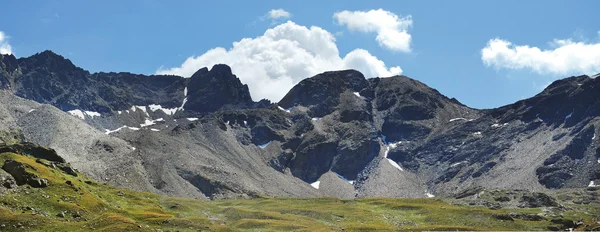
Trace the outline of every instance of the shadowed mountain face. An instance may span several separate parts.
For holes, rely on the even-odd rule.
[[[2,55],[2,60],[1,84],[3,88],[11,90],[15,95],[42,103],[51,104],[65,111],[78,109],[103,113],[128,109],[135,105],[146,106],[153,104],[159,105],[165,108],[184,108],[196,112],[210,112],[231,106],[235,108],[247,108],[253,105],[247,86],[242,84],[226,65],[216,65],[210,72],[206,69],[202,69],[191,78],[185,78],[177,76],[159,75],[148,76],[128,73],[96,73],[92,74],[75,66],[67,59],[50,51],[45,51],[29,57],[17,59],[11,55]],[[186,98],[190,105],[182,106]],[[203,104],[207,99],[211,99],[210,104]],[[187,98],[187,91],[191,95]]]
[[[216,65],[210,69],[202,68],[189,78],[160,75],[149,76],[126,73],[90,73],[73,65],[70,61],[47,50],[30,57],[17,59],[11,55],[0,55],[0,82],[4,104],[13,104],[1,111],[8,119],[0,128],[1,142],[19,138],[47,146],[67,154],[65,159],[101,181],[128,188],[172,195],[205,198],[251,197],[260,194],[276,196],[399,197],[420,197],[454,194],[474,187],[537,190],[581,187],[600,182],[600,158],[596,133],[600,111],[600,81],[586,76],[572,77],[557,81],[534,97],[495,109],[482,110],[472,109],[416,80],[403,76],[367,79],[358,71],[350,70],[326,72],[301,81],[275,105],[266,100],[253,102],[247,86],[238,79],[227,65]],[[38,106],[17,97],[51,105],[70,114],[55,111],[31,112]],[[91,128],[68,136],[68,119]],[[43,120],[45,124],[30,124],[34,118]],[[104,170],[96,167],[128,167]]]
[[[193,111],[205,113],[213,112],[226,107],[235,109],[238,108],[247,108],[254,104],[250,95],[247,85],[241,83],[239,79],[231,73],[231,68],[226,65],[216,65],[209,71],[205,68],[198,70],[189,80],[188,87],[189,98],[185,106]]]

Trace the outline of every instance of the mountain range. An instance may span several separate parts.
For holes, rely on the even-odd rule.
[[[225,63],[201,69],[188,78],[170,75],[143,75],[127,73],[90,73],[50,50],[19,59],[12,55],[0,55],[0,141],[7,143],[11,141],[31,142],[52,148],[74,167],[98,181],[127,189],[198,199],[251,198],[262,195],[271,196],[304,197],[330,196],[344,198],[383,197],[403,197],[412,198],[455,195],[475,187],[540,191],[565,188],[584,188],[600,182],[600,143],[596,136],[600,121],[600,80],[594,76],[575,76],[556,81],[533,97],[494,109],[473,109],[418,81],[405,76],[366,78],[356,70],[330,71],[305,79],[296,85],[277,104],[267,100],[253,101],[248,89]]]

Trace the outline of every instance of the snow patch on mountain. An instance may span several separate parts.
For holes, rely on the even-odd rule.
[[[403,143],[407,142],[409,141],[401,141],[389,143],[386,143],[385,138],[385,136],[383,136],[382,139],[383,143],[387,145],[384,153],[384,157],[387,158],[387,156],[390,150],[393,149],[394,149],[399,145]]]
[[[138,109],[144,112],[148,118],[149,117],[150,117],[147,111],[146,106],[133,106],[129,109],[133,112],[136,112],[137,108]]]
[[[169,115],[173,115],[180,109],[178,108],[164,108],[162,109],[161,109],[164,113]]]
[[[185,96],[184,100],[183,100],[181,105],[178,109],[182,111],[184,111],[184,107],[187,102],[188,98],[186,97]]]
[[[392,148],[388,145],[387,147],[386,145],[386,149],[384,153],[384,158],[387,158],[388,154],[391,149]]]
[[[310,184],[313,188],[318,189],[319,189],[320,185],[320,181],[315,181],[317,182],[314,182]]]
[[[459,118],[453,118],[448,121],[451,122],[452,122],[460,120],[469,121],[473,121],[473,119]]]
[[[291,107],[287,109],[282,108],[284,107],[278,106],[279,109],[288,113],[291,113],[291,110],[295,107]]]
[[[389,143],[388,146],[392,149],[396,148],[397,146],[405,142],[406,141],[400,141],[393,143]]]
[[[386,158],[391,165],[401,171],[404,171],[402,167],[396,162],[391,159],[387,158]]]
[[[164,119],[163,118],[159,118],[154,120],[152,120],[148,118],[146,118],[144,123],[139,125],[141,126],[139,127],[145,127],[153,125],[155,125],[157,121],[158,122],[164,121]]]
[[[127,126],[123,126],[121,127],[120,127],[116,129],[113,130],[105,129],[106,132],[104,133],[107,134],[107,135],[112,133],[117,132],[124,128],[127,128]]]
[[[157,104],[152,104],[148,106],[152,112],[153,112],[159,109],[162,109],[162,106]]]
[[[142,128],[147,126],[154,125],[155,123],[154,121],[149,119],[145,119],[145,122],[142,124],[140,124],[140,128],[141,126]]]
[[[495,123],[496,124],[492,124],[491,127],[494,128],[500,128],[506,126],[508,126],[508,123],[501,124]]]
[[[263,149],[267,147],[272,141],[270,141],[264,144],[259,145],[257,146]]]
[[[462,164],[467,163],[466,161],[461,161],[463,162],[459,162],[451,164],[450,167],[455,167]]]
[[[180,109],[178,108],[164,108],[160,105],[156,104],[152,104],[147,107],[151,110],[150,111],[154,112],[158,110],[160,110],[164,112],[165,114],[169,115],[173,115]]]
[[[85,119],[85,117],[83,111],[79,110],[71,110],[67,112],[74,116],[78,117],[83,120]]]
[[[401,171],[404,171],[402,167],[396,162],[393,160],[389,158],[387,158],[390,150],[396,148],[398,145],[403,143],[405,141],[397,141],[399,142],[391,143],[387,144],[386,149],[384,153],[384,157],[390,164],[396,168]],[[382,139],[385,142],[386,137],[384,136],[383,136]]]
[[[84,111],[86,115],[90,116],[92,118],[96,117],[100,117],[101,115],[100,113],[92,111]]]

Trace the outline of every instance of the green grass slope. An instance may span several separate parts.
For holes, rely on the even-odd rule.
[[[511,209],[494,210],[482,207],[449,204],[440,199],[366,199],[344,200],[329,198],[303,199],[277,198],[261,198],[249,200],[222,200],[205,202],[196,200],[163,196],[149,193],[128,191],[99,183],[79,173],[75,176],[68,174],[48,161],[7,152],[0,154],[0,166],[10,159],[22,164],[28,173],[47,180],[48,187],[34,188],[26,184],[20,186],[0,187],[0,231],[238,231],[242,230],[257,231],[359,231],[472,230],[535,230],[564,229],[565,223],[583,221],[576,229],[600,229],[594,217],[600,213],[597,205],[569,205],[560,209],[556,216],[520,217],[514,215],[544,215],[545,208]],[[0,169],[3,179],[9,174]]]

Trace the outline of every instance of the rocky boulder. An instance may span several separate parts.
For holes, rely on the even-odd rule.
[[[15,180],[18,185],[22,185],[27,184],[35,188],[42,188],[48,186],[48,182],[46,179],[40,178],[35,174],[28,171],[27,172],[27,168],[34,168],[27,165],[14,160],[6,160],[2,168],[5,171],[11,175]]]
[[[529,208],[550,207],[558,207],[559,205],[557,201],[552,197],[544,193],[535,192],[537,193],[526,194],[521,197],[519,207],[524,208]]]

